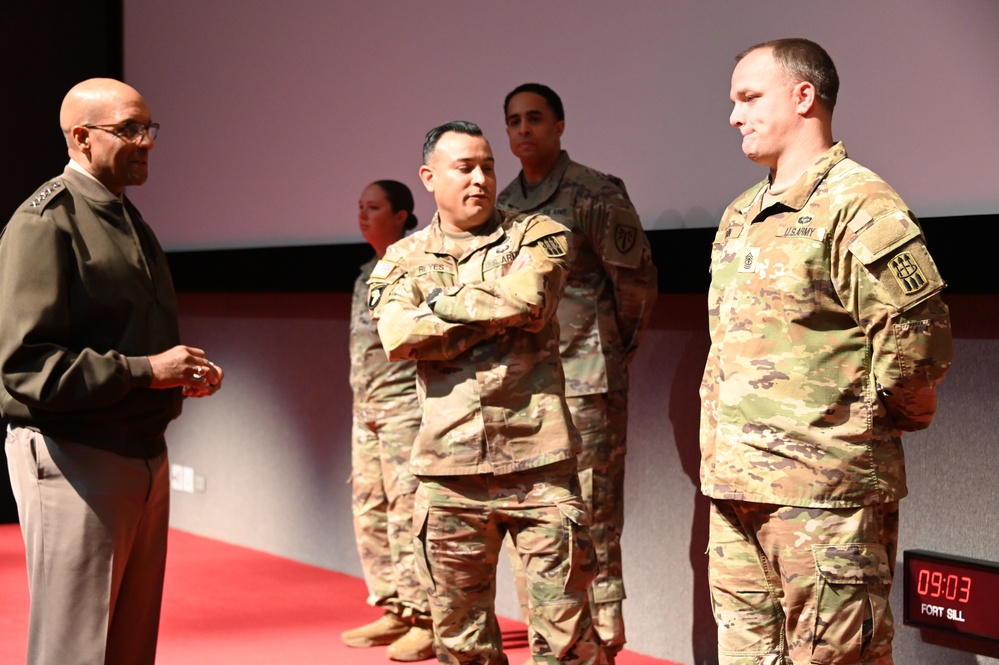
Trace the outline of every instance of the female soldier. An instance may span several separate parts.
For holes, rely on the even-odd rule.
[[[353,292],[350,339],[351,372],[350,379],[353,395],[352,458],[352,504],[357,545],[369,594],[368,603],[385,609],[385,614],[375,622],[342,633],[342,641],[353,648],[387,645],[389,659],[401,661],[425,660],[434,656],[432,627],[426,595],[417,578],[413,548],[413,500],[418,482],[409,469],[410,451],[421,422],[421,410],[416,391],[416,361],[389,362],[369,313],[367,279],[388,247],[417,225],[412,194],[406,185],[393,180],[380,180],[367,186],[360,196],[358,220],[362,235],[377,255],[362,267]]]

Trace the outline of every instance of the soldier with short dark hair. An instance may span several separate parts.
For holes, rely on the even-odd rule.
[[[566,378],[566,396],[573,420],[582,437],[582,450],[578,460],[581,487],[591,518],[591,532],[599,568],[589,593],[594,625],[609,664],[626,643],[622,603],[625,598],[621,546],[624,523],[624,486],[627,439],[629,366],[647,327],[658,295],[657,270],[653,263],[649,243],[622,181],[570,160],[560,144],[565,125],[563,102],[549,86],[529,82],[512,90],[504,99],[504,115],[510,147],[521,163],[522,171],[499,195],[497,206],[508,211],[545,214],[569,228],[574,257],[558,312],[561,354]],[[514,575],[519,587],[521,577]]]
[[[701,490],[712,499],[708,555],[721,665],[799,663],[890,665],[894,624],[888,603],[897,554],[898,503],[907,493],[901,433],[927,428],[936,408],[936,387],[952,363],[949,312],[939,296],[945,285],[928,251],[916,216],[880,177],[848,158],[843,144],[833,142],[831,122],[839,84],[834,64],[822,47],[805,39],[782,39],[753,46],[739,56],[731,82],[731,124],[741,132],[743,153],[770,171],[767,178],[738,197],[725,211],[712,248],[709,310],[711,345],[701,385]]]
[[[494,609],[496,564],[504,535],[510,534],[523,560],[534,612],[531,648],[536,663],[600,664],[586,597],[594,563],[575,466],[579,440],[566,405],[555,312],[565,284],[570,251],[565,228],[547,217],[504,214],[495,209],[496,183],[492,150],[476,124],[458,121],[432,129],[426,137],[421,178],[439,208],[430,226],[392,245],[371,273],[369,299],[383,344],[391,360],[417,360],[418,390],[425,414],[413,448],[411,468],[419,478],[414,521],[421,577],[428,591],[439,661],[454,664],[500,665],[507,662]]]

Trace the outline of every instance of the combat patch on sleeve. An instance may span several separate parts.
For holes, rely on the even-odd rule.
[[[567,255],[567,243],[563,234],[545,236],[539,240],[539,244],[550,258],[555,258]]]
[[[627,268],[636,268],[642,261],[644,243],[642,237],[641,224],[636,214],[631,209],[613,208],[609,213],[607,232],[602,244],[602,259],[608,263]]]
[[[398,263],[383,259],[378,261],[367,281],[369,287],[368,302],[369,309],[375,309],[378,305],[386,289],[399,280],[406,273]]]
[[[375,309],[379,303],[382,295],[386,287],[383,283],[382,284],[374,285],[369,289],[368,304],[369,309]]]
[[[906,245],[898,252],[886,258],[885,262],[879,262],[876,266],[884,266],[877,271],[879,281],[895,305],[903,311],[943,289],[945,284],[936,266],[921,240],[914,240]]]
[[[912,295],[922,290],[928,285],[928,281],[918,261],[911,252],[902,252],[888,261],[888,266],[905,295]]]

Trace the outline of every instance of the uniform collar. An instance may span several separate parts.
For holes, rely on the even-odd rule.
[[[515,179],[506,190],[509,196],[506,202],[511,208],[524,210],[536,208],[556,194],[564,176],[571,162],[567,151],[562,150],[559,158],[547,176],[538,184],[528,189],[522,170]]]
[[[497,209],[490,218],[481,226],[474,230],[461,235],[449,234],[443,231],[440,225],[439,211],[435,213],[428,230],[429,242],[428,249],[431,253],[451,256],[457,260],[482,247],[490,245],[503,237],[504,231],[502,226],[503,216]]]
[[[837,142],[821,155],[805,173],[779,197],[779,203],[790,210],[799,211],[805,206],[819,184],[823,181],[834,166],[847,158],[847,153],[843,142]],[[745,214],[769,185],[771,181],[769,177],[746,192],[733,206]]]
[[[98,201],[123,201],[124,195],[116,195],[111,192],[101,182],[74,159],[71,158],[64,171],[63,177],[73,173],[70,179],[87,198]]]

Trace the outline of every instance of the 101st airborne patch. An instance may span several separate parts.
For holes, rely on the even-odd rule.
[[[892,273],[906,295],[911,295],[918,292],[927,286],[928,282],[919,265],[913,256],[910,252],[903,252],[898,255],[889,261],[889,267]]]
[[[382,295],[385,289],[385,285],[380,285],[371,288],[369,292],[368,303],[369,309],[375,309],[379,303]]]

